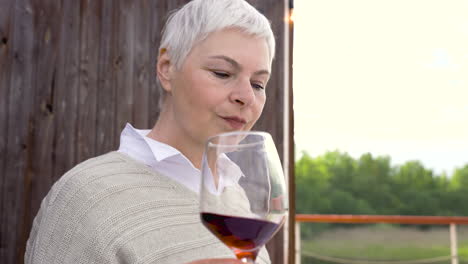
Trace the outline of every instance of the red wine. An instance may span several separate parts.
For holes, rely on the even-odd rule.
[[[257,254],[259,250],[273,235],[279,229],[280,225],[272,222],[256,219],[207,213],[203,212],[201,216],[202,223],[217,237],[225,244],[229,247],[233,249],[238,258],[247,257],[251,258],[255,260]]]

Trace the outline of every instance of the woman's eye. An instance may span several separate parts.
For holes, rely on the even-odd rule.
[[[223,79],[229,78],[230,76],[230,74],[225,72],[217,71],[213,71],[213,74],[217,77]]]
[[[263,90],[264,88],[261,84],[253,83],[251,84],[254,89],[259,90]]]

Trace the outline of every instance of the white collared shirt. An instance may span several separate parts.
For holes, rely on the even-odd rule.
[[[143,163],[158,172],[185,186],[196,193],[200,192],[201,173],[181,152],[169,145],[157,141],[146,136],[151,130],[142,130],[136,129],[131,125],[127,123],[121,134],[120,141],[120,146],[118,151],[126,154],[132,158]],[[218,187],[215,193],[219,193],[226,187],[237,183],[242,175],[241,173],[230,173],[229,177],[225,174],[220,175]],[[223,162],[229,162],[227,156],[225,161]],[[232,166],[237,166],[231,162]]]

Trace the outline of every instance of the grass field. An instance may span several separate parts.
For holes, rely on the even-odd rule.
[[[305,256],[309,253],[313,255],[326,256],[342,259],[362,260],[393,261],[424,259],[446,256],[450,256],[450,247],[449,230],[448,226],[433,227],[426,229],[419,229],[416,227],[401,227],[393,225],[374,225],[370,226],[358,226],[350,228],[338,227],[321,232],[314,237],[308,238],[302,238],[301,244],[302,258],[302,264],[322,264],[340,263],[333,261],[328,261],[320,260],[315,257]],[[458,246],[458,251],[460,260],[460,264],[468,263],[468,226],[457,226]],[[435,263],[450,263],[450,261],[445,260]]]

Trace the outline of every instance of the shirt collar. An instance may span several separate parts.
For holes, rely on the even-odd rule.
[[[145,141],[151,149],[155,158],[158,162],[174,156],[181,155],[183,154],[178,150],[171,146],[148,137],[146,136],[148,135],[150,130],[136,130]]]
[[[147,137],[151,130],[145,130],[135,129],[131,124],[127,123],[121,134],[119,151],[129,154],[132,157],[157,170],[164,170],[168,176],[184,184],[196,192],[198,191],[200,172],[180,151],[171,146]],[[238,166],[230,160],[228,156],[223,154],[218,157],[217,164],[220,168],[219,191],[223,190],[224,187],[236,184],[240,178],[244,175]]]
[[[239,166],[237,165],[233,162],[223,153],[218,158],[216,163],[219,171],[217,172],[224,178],[233,179],[236,183],[241,177],[245,176]]]
[[[147,136],[151,130],[145,130],[135,129],[131,124],[127,123],[124,129],[121,134],[121,138],[119,150],[132,150],[144,148],[151,151],[132,151],[133,154],[139,156],[145,160],[152,160],[156,162],[159,162],[174,156],[181,155],[183,154],[176,149],[166,144],[157,141],[148,137]]]

